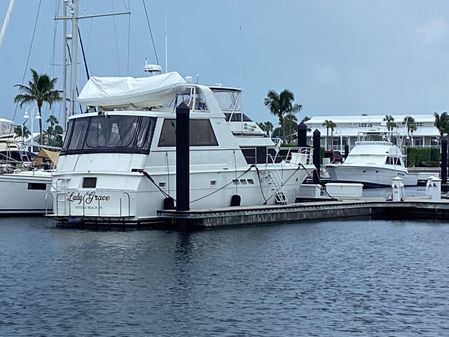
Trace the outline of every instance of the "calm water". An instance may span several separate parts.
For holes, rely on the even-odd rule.
[[[377,221],[323,222],[194,232],[189,234],[163,231],[104,232],[54,229],[51,221],[40,218],[0,218],[0,336],[273,336],[447,336],[449,329],[449,223],[421,223]]]

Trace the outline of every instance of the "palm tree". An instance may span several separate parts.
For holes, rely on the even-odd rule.
[[[326,127],[327,132],[326,143],[326,149],[329,150],[329,148],[327,140],[329,137],[329,130],[331,130],[331,148],[332,150],[333,140],[333,132],[337,125],[331,120],[325,120],[323,124],[322,122],[322,126]]]
[[[51,79],[47,74],[38,74],[36,70],[31,69],[32,76],[32,80],[29,81],[28,85],[18,84],[14,86],[18,88],[19,94],[15,96],[14,101],[16,103],[20,103],[20,108],[25,104],[31,104],[34,102],[37,104],[38,114],[40,116],[39,123],[40,143],[42,144],[43,140],[42,125],[42,107],[45,102],[48,103],[51,109],[52,104],[61,100],[60,91],[53,89],[57,80],[56,78]]]
[[[273,130],[273,124],[269,121],[265,121],[267,122],[260,122],[256,124],[263,130],[263,131],[267,133],[267,136],[270,136],[270,134]]]
[[[397,125],[394,121],[394,117],[390,115],[386,115],[382,120],[386,122],[387,130],[389,131],[393,131],[394,128],[398,126]]]
[[[270,90],[267,94],[267,96],[264,101],[265,106],[268,107],[271,113],[278,117],[279,121],[279,124],[283,134],[285,135],[284,125],[285,125],[284,121],[287,114],[292,114],[302,109],[302,105],[294,103],[294,94],[290,90],[286,89],[279,94],[274,90]]]
[[[446,111],[440,114],[442,115],[439,115],[436,111],[434,114],[435,120],[434,125],[438,130],[440,134],[440,137],[442,137],[444,133],[448,133],[449,127],[449,116]]]
[[[14,133],[16,138],[28,138],[31,134],[31,132],[26,125],[21,125],[14,127]]]
[[[286,139],[288,143],[291,143],[292,141],[296,136],[298,126],[297,119],[295,115],[291,113],[289,113],[285,116],[284,121],[284,134],[286,135]]]
[[[410,137],[411,141],[411,145],[413,148],[413,132],[417,130],[417,126],[414,118],[410,116],[406,116],[402,124],[406,126],[407,128],[407,135]]]
[[[62,134],[63,136],[63,131],[62,127],[58,125],[58,121],[56,117],[54,115],[50,115],[47,120],[47,122],[49,125],[47,129],[44,133],[47,141],[47,145],[53,146],[62,147],[63,143]]]

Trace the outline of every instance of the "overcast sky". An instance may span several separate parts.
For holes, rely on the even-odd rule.
[[[297,117],[321,115],[400,114],[427,114],[449,110],[449,0],[420,1],[398,0],[231,0],[223,1],[201,0],[145,0],[160,63],[165,67],[165,6],[167,10],[168,52],[168,70],[195,77],[199,74],[199,82],[205,84],[219,83],[244,88],[243,109],[257,121],[276,120],[262,104],[269,89],[280,91],[287,88],[294,92],[296,99],[304,108]],[[21,122],[24,110],[17,109],[12,101],[17,92],[14,84],[21,83],[25,71],[25,82],[29,81],[30,67],[58,78],[58,89],[62,84],[61,66],[62,38],[61,22],[54,22],[60,0],[42,0],[28,66],[27,59],[40,0],[16,0],[10,23],[0,50],[0,116]],[[102,76],[144,76],[143,67],[146,57],[152,64],[156,61],[144,12],[142,0],[80,0],[80,15],[122,11],[126,11],[129,3],[131,16],[90,19],[82,20],[80,27],[91,75]],[[84,66],[79,65],[78,83],[81,88],[86,80]],[[0,21],[2,23],[9,0],[0,0]],[[61,105],[54,105],[53,112],[60,117]]]

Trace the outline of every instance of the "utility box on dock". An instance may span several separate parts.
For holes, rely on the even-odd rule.
[[[328,183],[324,186],[326,186],[326,190],[329,195],[333,197],[338,197],[357,198],[362,197],[363,185],[364,184],[356,183]]]
[[[302,184],[300,188],[299,189],[299,193],[297,194],[297,198],[308,199],[319,199],[321,196],[321,185],[319,184]]]

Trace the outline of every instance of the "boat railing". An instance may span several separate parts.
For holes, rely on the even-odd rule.
[[[312,148],[308,147],[282,147],[277,150],[274,154],[269,151],[267,157],[267,163],[279,163],[283,161],[287,163],[307,165],[312,163]]]
[[[121,196],[120,199],[120,215],[121,217],[126,216],[130,217],[131,215],[131,198],[129,193],[124,191],[123,191]],[[125,197],[127,198],[128,206],[128,214],[126,215],[125,216],[122,212],[122,201],[123,197]]]
[[[48,205],[49,203],[46,201],[48,201],[50,197],[51,198],[51,202],[50,204],[53,205],[53,196],[51,192],[47,192],[44,199],[45,207],[45,214],[46,216],[50,214],[52,214],[49,212]],[[51,209],[51,211],[53,214],[53,209]]]

